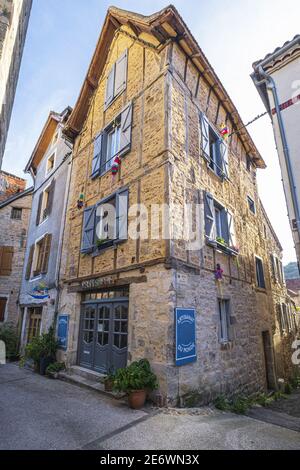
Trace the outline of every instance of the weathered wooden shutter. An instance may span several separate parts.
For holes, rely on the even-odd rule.
[[[285,277],[283,267],[282,261],[279,261],[280,270],[280,274],[281,282],[284,283],[285,283]]]
[[[115,70],[115,79],[114,92],[114,96],[116,96],[122,92],[126,87],[127,79],[127,65],[128,51],[126,50],[120,57],[117,61],[116,63]]]
[[[201,143],[202,155],[205,159],[210,160],[211,157],[210,152],[210,146],[209,131],[210,125],[209,127],[209,122],[207,118],[204,113],[200,113],[200,117],[201,137]]]
[[[92,162],[92,169],[91,178],[94,178],[101,174],[101,166],[103,143],[103,132],[96,137],[96,138],[94,142],[94,156]]]
[[[35,246],[36,245],[32,245],[30,248],[29,255],[27,263],[25,278],[27,280],[29,280],[31,275],[32,265],[34,252]]]
[[[225,241],[229,244],[230,237],[229,228],[229,215],[227,211],[223,208],[220,212],[222,229],[222,236]]]
[[[0,298],[0,322],[4,322],[5,318],[5,313],[6,309],[7,299],[5,298]]]
[[[127,240],[128,236],[128,213],[129,197],[129,193],[128,189],[125,189],[118,194],[117,201],[117,237],[118,241]]]
[[[275,257],[272,253],[270,256],[271,261],[272,273],[272,274],[275,280],[277,279],[276,266],[276,262]]]
[[[236,237],[235,232],[234,219],[233,214],[231,214],[228,210],[227,213],[228,231],[229,238],[228,241],[230,246],[232,247],[236,247]]]
[[[48,196],[48,198],[46,210],[46,215],[49,216],[50,216],[51,212],[52,212],[54,196],[55,186],[55,179],[53,179],[50,186]]]
[[[13,254],[14,252],[13,247],[6,247],[6,246],[0,248],[0,276],[10,276],[12,272],[12,266]]]
[[[220,163],[219,165],[221,169],[222,176],[226,178],[229,178],[229,171],[228,152],[228,147],[222,138],[219,141],[219,152],[218,152],[220,159]]]
[[[93,206],[86,209],[85,209],[83,217],[82,241],[81,248],[81,252],[84,253],[89,253],[93,251],[94,245],[95,222],[96,208],[96,206]]]
[[[204,195],[204,200],[205,222],[205,232],[206,236],[210,239],[214,239],[215,237],[215,218],[214,213],[215,215],[214,206],[214,200],[211,194],[205,192]]]
[[[111,69],[107,77],[106,89],[105,102],[105,108],[107,108],[112,101],[114,97],[115,74],[115,64],[114,64]]]
[[[41,274],[46,274],[48,271],[49,259],[51,250],[52,234],[47,234],[44,239],[43,242],[42,250],[43,250],[42,256],[41,267]]]
[[[38,226],[40,222],[41,216],[41,212],[43,197],[43,192],[41,192],[39,196],[38,206],[37,210],[36,221],[36,225]]]
[[[120,157],[124,155],[131,150],[131,139],[132,123],[132,119],[133,107],[132,103],[128,103],[130,104],[122,111],[121,116],[120,142],[120,148],[118,154]]]

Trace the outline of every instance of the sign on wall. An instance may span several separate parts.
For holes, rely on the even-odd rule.
[[[195,320],[196,318],[195,309],[175,308],[175,328],[176,350],[176,366],[182,366],[186,364],[194,362],[197,360],[196,347],[196,327]]]
[[[68,339],[69,319],[69,315],[65,315],[63,314],[58,316],[58,328],[57,332],[58,344],[60,349],[67,350],[68,343]]]

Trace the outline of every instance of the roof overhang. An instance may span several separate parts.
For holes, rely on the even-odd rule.
[[[241,129],[244,125],[236,108],[215,72],[187,26],[174,6],[170,5],[157,13],[149,16],[145,16],[123,10],[113,7],[109,8],[97,45],[77,102],[64,130],[65,134],[72,140],[81,132],[89,109],[90,101],[102,75],[109,51],[109,47],[117,30],[123,25],[128,25],[136,36],[144,32],[151,34],[157,39],[158,48],[170,40],[176,41],[194,64],[207,82],[211,86],[231,118],[234,130]],[[245,146],[246,150],[251,156],[257,167],[263,168],[267,167],[246,128],[239,130],[239,134]]]
[[[57,128],[58,124],[66,120],[71,114],[72,108],[67,107],[61,114],[51,111],[46,122],[31,156],[28,162],[24,171],[29,174],[32,170],[35,174],[35,172],[38,166],[46,152],[54,135]]]

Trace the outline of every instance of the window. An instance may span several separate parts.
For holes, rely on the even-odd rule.
[[[27,344],[31,342],[33,338],[39,337],[41,328],[42,312],[42,307],[36,307],[34,308],[28,308],[28,319],[27,340]]]
[[[113,162],[115,156],[119,153],[120,147],[120,122],[118,122],[112,129],[108,131],[107,136],[107,146],[105,165],[105,171],[107,171],[111,169]]]
[[[255,257],[256,267],[256,272],[257,286],[260,288],[264,289],[266,288],[264,274],[263,263],[261,259],[257,257]]]
[[[11,275],[12,271],[12,266],[14,251],[13,247],[4,246],[0,246],[0,276],[7,277]]]
[[[59,136],[59,129],[54,135],[52,142],[52,147],[53,147],[57,144]]]
[[[0,323],[3,323],[5,320],[6,307],[7,303],[7,298],[0,297]]]
[[[113,65],[107,77],[106,89],[105,102],[105,109],[107,109],[114,99],[122,93],[126,89],[127,81],[127,69],[128,55],[128,51],[126,50]]]
[[[44,191],[40,193],[37,211],[36,221],[36,225],[38,225],[45,221],[50,215],[52,211],[54,195],[55,187],[55,180],[53,179],[51,183]]]
[[[55,164],[55,153],[53,153],[47,160],[46,174],[48,174],[53,171]]]
[[[30,247],[27,264],[26,273],[26,280],[42,275],[47,273],[50,255],[52,238],[52,234],[46,234],[43,238],[39,239],[35,244]]]
[[[20,220],[22,219],[22,208],[12,208],[11,215],[11,219]]]
[[[102,175],[110,169],[116,156],[121,157],[125,156],[131,149],[132,110],[132,103],[129,103],[111,124],[106,127],[95,139],[94,144],[94,155],[92,163],[92,168],[91,177],[95,178]]]
[[[97,204],[88,208],[84,211],[83,222],[82,244],[81,249],[81,253],[90,253],[98,251],[123,241],[127,239],[128,213],[128,189],[123,189],[110,197],[101,201]]]
[[[234,224],[233,215],[215,200],[212,195],[208,193],[204,193],[205,222],[205,232],[206,236],[209,241],[215,241],[223,243],[224,247],[226,246],[232,248],[235,252],[236,246],[236,242]]]
[[[219,342],[222,343],[226,343],[230,341],[231,339],[230,328],[231,330],[230,323],[230,300],[218,299],[218,303],[219,325]]]
[[[253,200],[250,196],[247,197],[248,201],[248,205],[250,210],[253,214],[256,214],[255,202]]]
[[[252,163],[251,158],[248,154],[246,157],[246,167],[248,172],[250,172],[252,167]]]
[[[272,254],[269,256],[271,257],[272,275],[275,281],[276,282],[280,282],[281,284],[285,282],[284,277],[283,266],[282,262],[276,255]]]
[[[279,319],[280,329],[282,334],[287,331],[288,325],[288,320],[287,307],[285,303],[283,303],[278,305],[279,315]]]
[[[224,140],[213,128],[210,124],[206,116],[202,112],[200,115],[201,139],[201,143],[202,155],[206,160],[210,168],[220,177],[225,178],[229,178],[228,152],[228,148]]]

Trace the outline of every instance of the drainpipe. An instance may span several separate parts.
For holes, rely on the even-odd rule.
[[[295,214],[296,218],[298,237],[300,241],[300,213],[298,200],[296,192],[296,188],[291,164],[289,148],[288,146],[285,129],[282,117],[278,95],[275,82],[271,76],[267,74],[260,64],[255,70],[264,78],[259,82],[254,75],[254,80],[257,87],[264,83],[266,84],[268,89],[271,90],[273,96],[279,127],[280,134],[282,142],[283,151],[287,168],[289,182],[291,190],[292,201]]]

